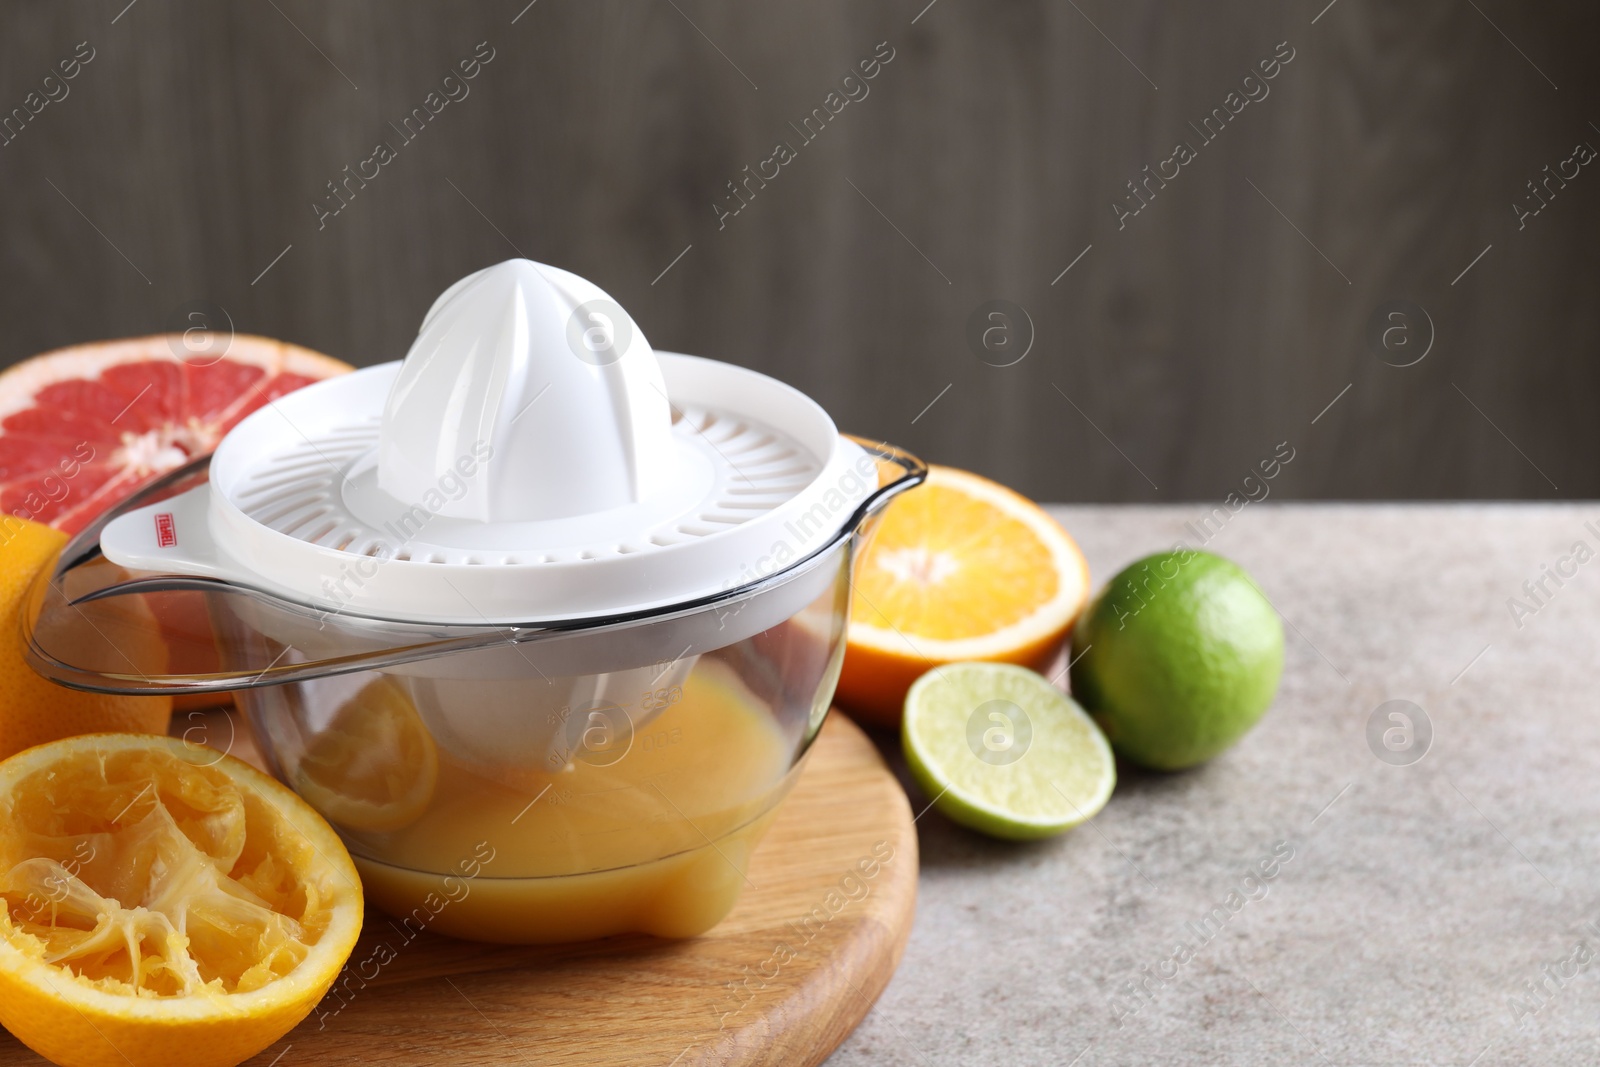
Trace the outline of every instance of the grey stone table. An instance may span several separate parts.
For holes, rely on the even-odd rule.
[[[919,822],[923,872],[916,924],[900,970],[869,1017],[828,1062],[831,1067],[902,1065],[1447,1064],[1597,1064],[1600,1055],[1600,921],[1600,726],[1594,678],[1600,642],[1600,505],[1247,506],[1207,546],[1250,570],[1286,621],[1286,669],[1276,704],[1254,731],[1207,767],[1164,776],[1123,768],[1113,800],[1093,822],[1053,841],[1021,846],[983,839],[929,812]],[[1066,507],[1055,512],[1084,548],[1097,585],[1135,557],[1173,545],[1209,509],[1196,507]],[[1373,709],[1394,698],[1422,707],[1435,735],[1424,758],[1407,766],[1380,762],[1366,738]],[[1269,883],[1250,877],[1274,848],[1294,851]]]

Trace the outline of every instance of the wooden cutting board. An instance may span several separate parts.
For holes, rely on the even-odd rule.
[[[405,943],[381,912],[371,911],[352,961],[372,960],[381,942],[389,942],[394,958],[342,1005],[331,996],[296,1030],[249,1062],[260,1067],[383,1063],[407,1067],[507,1064],[642,1067],[820,1064],[858,1024],[890,980],[912,926],[918,869],[917,842],[906,797],[867,736],[844,716],[834,712],[819,736],[806,768],[753,859],[747,889],[733,913],[709,934],[680,943],[633,936],[571,946],[531,947],[481,945],[424,933]],[[0,1067],[44,1064],[37,1056],[0,1031]]]

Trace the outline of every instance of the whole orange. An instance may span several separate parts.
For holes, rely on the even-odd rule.
[[[0,759],[40,744],[80,734],[102,732],[166,733],[172,702],[169,696],[133,696],[90,693],[63,688],[41,677],[27,663],[23,654],[22,612],[27,609],[29,590],[38,571],[52,564],[68,537],[48,526],[12,517],[0,517]],[[134,626],[118,639],[151,642],[147,649],[129,649],[132,658],[146,662],[163,655],[161,634],[152,615],[145,635]],[[148,613],[136,599],[127,598],[127,611]]]

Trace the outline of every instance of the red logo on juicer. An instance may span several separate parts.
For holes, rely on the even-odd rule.
[[[158,546],[162,548],[168,548],[176,546],[177,540],[174,517],[172,513],[158,513],[154,518],[156,529]]]

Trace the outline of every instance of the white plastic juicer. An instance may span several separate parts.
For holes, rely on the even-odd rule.
[[[37,585],[29,656],[38,670],[67,686],[117,692],[234,690],[272,767],[341,830],[376,902],[401,916],[462,871],[454,857],[494,855],[459,902],[428,918],[439,931],[494,940],[565,941],[633,930],[683,937],[715,924],[732,904],[748,857],[827,713],[842,656],[851,559],[872,514],[926,472],[905,452],[840,436],[824,411],[800,392],[758,373],[698,357],[653,351],[638,327],[602,290],[570,272],[515,259],[463,278],[435,301],[406,359],[321,382],[275,401],[235,427],[213,456],[165,479],[78,537]],[[160,625],[168,647],[215,644],[216,670],[173,673],[148,641],[122,638]]]

